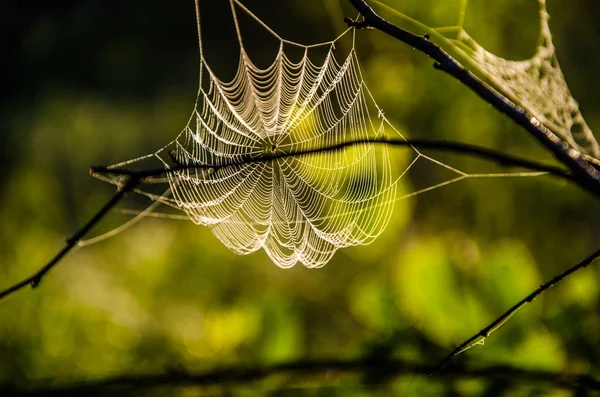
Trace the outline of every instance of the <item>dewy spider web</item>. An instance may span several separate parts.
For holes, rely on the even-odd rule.
[[[578,104],[571,93],[559,64],[549,24],[550,17],[546,9],[546,0],[539,0],[539,23],[540,27],[536,51],[529,59],[514,61],[502,58],[486,50],[465,30],[464,25],[469,0],[461,0],[458,25],[449,27],[432,28],[414,20],[379,0],[373,1],[391,10],[399,16],[429,33],[453,50],[471,66],[470,70],[476,70],[506,97],[523,108],[579,153],[590,162],[600,165],[600,147],[593,133],[583,117]],[[448,31],[457,33],[456,38],[449,38],[443,35]]]
[[[492,82],[509,98],[520,105],[532,114],[543,124],[578,151],[596,159],[600,159],[600,147],[580,111],[578,103],[572,96],[558,61],[549,25],[549,15],[546,9],[545,0],[538,0],[540,5],[540,29],[537,50],[531,58],[523,61],[512,61],[501,58],[487,51],[474,40],[464,29],[461,24],[457,40],[452,40],[455,48],[473,61],[483,75]],[[462,15],[467,5],[467,0],[464,0]]]
[[[191,168],[167,173],[166,179],[153,181],[169,183],[167,194],[157,195],[141,188],[135,191],[153,199],[156,203],[131,221],[110,233],[82,243],[87,244],[109,237],[152,213],[159,202],[182,210],[194,223],[210,227],[217,238],[235,253],[247,254],[263,248],[273,261],[281,267],[290,267],[299,261],[309,267],[324,266],[339,248],[370,243],[383,232],[389,221],[396,201],[470,177],[502,176],[502,174],[467,174],[425,155],[412,147],[413,158],[403,166],[391,161],[387,146],[366,142],[337,151],[273,159],[267,161],[239,163],[274,153],[294,153],[354,141],[385,137],[389,134],[404,139],[378,108],[363,79],[354,44],[354,31],[350,29],[331,42],[307,46],[286,40],[280,37],[237,0],[230,0],[231,8],[240,47],[239,66],[232,81],[220,81],[203,56],[200,34],[200,86],[196,106],[188,124],[173,142],[150,155],[114,165],[118,167],[154,157],[159,159],[168,170],[174,162],[184,165],[216,167],[203,170]],[[238,16],[243,11],[279,41],[279,49],[273,63],[264,69],[255,66],[245,49]],[[397,198],[397,186],[400,179],[419,161],[427,161],[455,173],[455,178]],[[337,61],[335,43],[348,34],[352,34],[352,48],[343,60]],[[301,49],[303,56],[296,62],[286,55],[286,48]],[[327,56],[320,62],[313,61],[313,52],[324,49]],[[122,179],[104,177],[117,185]],[[239,165],[219,167],[234,163]]]

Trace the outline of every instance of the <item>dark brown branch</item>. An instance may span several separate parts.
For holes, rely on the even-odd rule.
[[[534,300],[541,294],[572,274],[586,267],[595,261],[600,257],[600,250],[598,250],[579,263],[556,276],[546,283],[542,285],[537,289],[512,307],[502,315],[495,320],[476,334],[461,344],[440,362],[430,373],[434,373],[440,370],[457,355],[477,344],[482,344],[486,338],[500,327],[521,308]]]
[[[33,275],[14,285],[0,292],[0,300],[27,286],[35,287],[39,285],[43,278],[52,268],[56,266],[65,255],[69,253],[88,232],[114,207],[116,206],[125,195],[136,187],[140,180],[134,176],[130,176],[126,180],[119,188],[117,192],[112,197],[85,225],[66,240],[66,244],[64,248],[43,267]]]
[[[34,287],[39,284],[44,276],[68,253],[76,246],[80,239],[84,237],[124,196],[147,178],[189,169],[207,169],[212,168],[216,171],[221,168],[276,159],[337,151],[350,146],[367,143],[377,143],[395,146],[420,148],[476,157],[482,159],[494,162],[503,166],[518,167],[535,171],[545,172],[564,179],[572,181],[572,176],[561,168],[536,162],[495,150],[458,142],[416,139],[408,140],[395,140],[383,138],[379,139],[369,139],[346,142],[337,145],[298,152],[278,152],[260,157],[250,158],[222,165],[187,165],[177,162],[169,169],[164,168],[149,170],[110,169],[106,167],[92,167],[91,174],[108,174],[125,176],[126,180],[112,198],[79,230],[68,239],[64,248],[49,262],[35,274],[16,284],[0,292],[0,300],[30,285]]]
[[[387,21],[381,17],[363,0],[348,0],[357,9],[364,19],[364,24],[379,30],[411,46],[427,55],[436,61],[434,66],[454,77],[473,91],[480,97],[521,126],[540,142],[544,147],[554,154],[555,158],[571,170],[572,180],[588,192],[600,197],[600,173],[598,169],[583,159],[580,153],[574,150],[551,131],[540,123],[534,116],[528,114],[520,107],[490,87],[469,71],[436,44],[430,41],[430,36],[422,37],[409,32]],[[571,274],[587,266],[600,256],[599,250],[580,263],[554,278],[536,290],[480,332],[460,345],[441,362],[432,372],[438,371],[448,363],[453,357],[483,340],[498,328],[523,306]],[[348,21],[351,27],[354,21]]]
[[[452,76],[468,87],[480,97],[521,126],[535,138],[563,164],[570,170],[576,183],[582,188],[600,198],[600,171],[581,158],[581,154],[571,148],[565,142],[544,126],[532,115],[528,114],[521,108],[486,84],[465,68],[440,47],[431,41],[429,37],[419,36],[409,32],[387,21],[381,17],[363,0],[348,0],[357,9],[364,19],[365,25],[379,30],[407,44],[429,56],[436,62],[434,66]]]
[[[291,157],[307,156],[312,154],[334,152],[352,146],[368,143],[384,144],[389,146],[410,147],[437,151],[474,157],[493,162],[502,166],[517,167],[534,171],[546,172],[557,177],[573,181],[572,176],[562,168],[533,161],[496,150],[459,142],[423,139],[399,139],[376,138],[372,139],[364,139],[345,142],[327,147],[318,148],[295,152],[284,152],[280,151],[273,154],[265,154],[265,156],[239,160],[219,165],[212,164],[202,165],[177,163],[169,169],[162,168],[149,170],[135,170],[120,168],[92,167],[91,173],[134,176],[142,180],[146,178],[187,170],[198,170],[211,168],[216,171],[222,168]]]
[[[3,396],[58,396],[112,394],[119,395],[125,393],[158,388],[226,386],[248,384],[254,383],[278,375],[291,375],[294,379],[335,374],[369,375],[380,382],[388,382],[390,378],[406,375],[424,376],[428,369],[423,365],[396,359],[376,360],[355,359],[357,360],[316,360],[296,361],[268,366],[246,367],[232,367],[195,374],[179,371],[168,373],[145,375],[120,376],[96,381],[88,381],[59,386],[22,388],[18,390],[0,389]],[[462,379],[502,380],[510,384],[523,384],[530,385],[534,383],[554,388],[574,391],[579,390],[600,390],[600,381],[588,375],[567,374],[544,371],[528,370],[506,366],[490,366],[490,367],[471,369],[451,369],[439,374],[438,378],[441,382]]]
[[[361,29],[368,28],[370,27],[366,21],[365,20],[361,21],[356,21],[348,17],[346,17],[345,16],[344,21],[349,27],[353,27],[357,29]]]

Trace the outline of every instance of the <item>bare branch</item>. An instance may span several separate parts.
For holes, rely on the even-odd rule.
[[[381,17],[363,0],[348,0],[357,9],[364,19],[362,25],[375,28],[411,46],[427,55],[436,61],[434,66],[454,77],[498,110],[506,115],[532,135],[562,163],[572,171],[572,180],[588,192],[600,198],[600,171],[592,164],[585,160],[585,156],[569,147],[567,143],[562,140],[551,131],[540,123],[533,115],[528,114],[521,108],[486,84],[465,68],[440,47],[431,41],[429,36],[419,36],[409,32],[387,21]],[[597,251],[583,261],[557,276],[536,290],[478,333],[460,345],[434,368],[432,373],[439,371],[455,356],[475,345],[483,343],[484,339],[501,326],[522,307],[553,286],[573,273],[587,266],[600,256],[600,251]],[[347,19],[348,26],[352,26],[357,23]]]
[[[141,179],[179,172],[185,170],[199,170],[212,168],[216,170],[223,168],[292,157],[297,157],[338,151],[348,147],[368,143],[382,144],[391,146],[406,147],[439,151],[454,154],[473,157],[493,162],[499,165],[507,167],[517,167],[534,171],[546,172],[554,176],[571,181],[574,180],[570,173],[559,167],[545,164],[492,149],[460,142],[442,140],[373,138],[345,142],[330,146],[294,152],[288,152],[278,151],[273,154],[266,152],[264,156],[234,161],[222,165],[210,164],[203,165],[195,164],[182,164],[178,162],[170,168],[163,168],[147,170],[133,170],[121,168],[92,167],[91,173],[130,176],[134,176]]]
[[[487,337],[499,328],[515,314],[519,310],[524,306],[534,300],[540,295],[567,277],[591,264],[600,257],[600,250],[598,250],[579,263],[553,278],[516,304],[503,314],[476,334],[461,344],[440,362],[430,373],[435,373],[439,371],[457,355],[474,346],[479,344],[483,344]]]
[[[136,187],[140,181],[137,177],[131,176],[120,186],[118,190],[106,204],[80,229],[67,239],[65,247],[43,267],[33,275],[10,287],[0,292],[0,300],[28,286],[35,287],[39,285],[45,275],[61,261],[63,257],[67,255],[88,232],[99,222],[103,219],[110,210],[118,204],[125,195]]]
[[[134,189],[147,178],[192,169],[207,169],[212,168],[216,171],[221,168],[235,166],[252,163],[270,161],[276,159],[337,151],[350,146],[367,143],[376,143],[404,147],[409,147],[434,150],[475,157],[494,162],[502,166],[519,167],[535,171],[546,172],[554,176],[573,181],[573,176],[561,168],[536,162],[530,160],[491,149],[458,142],[415,139],[411,140],[396,140],[382,138],[378,139],[369,139],[346,142],[337,145],[298,152],[278,152],[260,157],[250,158],[222,165],[190,165],[182,164],[176,161],[174,166],[168,169],[164,168],[149,170],[131,170],[118,168],[94,167],[90,170],[91,174],[106,174],[119,175],[127,177],[116,193],[83,227],[67,239],[65,247],[50,261],[35,274],[0,292],[0,300],[30,285],[35,288],[46,274],[68,253],[76,246],[80,239],[84,237],[111,209],[117,205],[126,194]]]
[[[371,359],[337,360],[313,360],[295,361],[267,366],[245,367],[241,366],[218,369],[196,374],[179,371],[159,374],[120,376],[94,381],[87,381],[48,387],[45,381],[45,386],[16,389],[0,389],[2,396],[59,396],[113,394],[117,395],[156,388],[228,386],[250,384],[275,376],[290,375],[297,381],[331,374],[346,375],[366,375],[379,383],[385,383],[394,378],[405,375],[425,376],[428,369],[423,365],[399,359],[375,360]],[[600,381],[588,375],[568,374],[537,370],[529,370],[507,366],[498,366],[470,369],[451,369],[440,374],[435,378],[441,382],[468,379],[501,380],[513,385],[523,384],[527,385],[536,384],[543,386],[572,391],[587,391],[600,390]]]
[[[600,171],[591,164],[582,158],[582,154],[572,148],[565,142],[544,126],[532,115],[528,114],[521,108],[486,84],[464,67],[428,37],[415,35],[389,22],[381,17],[363,0],[348,0],[357,9],[364,19],[364,25],[377,29],[405,43],[422,52],[435,60],[435,67],[454,77],[495,108],[506,115],[535,138],[563,164],[572,172],[574,180],[582,188],[600,198]]]

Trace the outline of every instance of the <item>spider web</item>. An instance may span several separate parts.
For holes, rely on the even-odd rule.
[[[529,0],[539,2],[539,27],[538,42],[535,53],[528,59],[516,61],[502,58],[488,51],[482,46],[465,30],[464,26],[469,0],[461,0],[458,22],[456,26],[433,28],[415,20],[379,0],[373,0],[410,23],[434,36],[441,44],[452,50],[471,66],[471,70],[476,71],[512,102],[520,106],[590,162],[600,165],[600,146],[582,114],[578,103],[571,94],[556,54],[549,23],[550,19],[545,0]],[[455,39],[446,36],[447,32],[456,33]]]
[[[217,238],[236,254],[249,254],[262,248],[279,267],[291,267],[299,261],[308,267],[320,267],[327,263],[339,248],[370,243],[382,233],[390,220],[396,201],[471,177],[540,175],[540,173],[502,174],[468,174],[438,161],[409,146],[411,157],[402,161],[392,160],[388,147],[368,141],[379,138],[405,139],[403,135],[391,125],[375,102],[363,79],[354,43],[354,30],[348,29],[333,41],[312,45],[304,45],[281,38],[238,0],[230,0],[231,8],[240,48],[238,71],[230,82],[219,79],[203,56],[199,8],[197,3],[201,63],[198,99],[189,122],[176,139],[155,153],[111,166],[116,168],[154,158],[160,160],[167,171],[166,177],[148,181],[169,186],[165,194],[157,194],[144,187],[134,190],[151,198],[155,202],[131,221],[106,234],[81,243],[87,245],[114,235],[147,216],[166,216],[153,211],[158,204],[165,204],[184,212],[192,222],[209,227]],[[246,50],[238,18],[242,11],[280,42],[273,62],[266,68],[256,67]],[[449,180],[397,197],[398,183],[413,166],[422,161],[449,170],[453,176]],[[330,152],[257,160],[280,153],[297,153],[356,141],[361,143]],[[352,42],[351,50],[341,60],[335,44],[349,34]],[[303,56],[295,61],[287,55],[289,49],[301,50]],[[122,183],[122,178],[102,176],[104,180],[116,184]],[[327,54],[320,61],[315,54],[323,51]]]
[[[462,26],[464,19],[462,20],[457,40],[451,40],[454,48],[474,63],[482,74],[499,88],[504,95],[531,113],[543,124],[565,141],[573,148],[596,159],[600,158],[600,147],[591,130],[582,115],[577,102],[571,94],[557,58],[549,24],[550,17],[546,9],[546,0],[539,0],[539,9],[540,29],[537,48],[535,54],[527,60],[513,61],[501,58],[486,50],[469,35]],[[463,0],[461,14],[464,15],[468,1]]]

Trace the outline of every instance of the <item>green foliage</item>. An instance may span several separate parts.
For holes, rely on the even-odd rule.
[[[386,354],[430,364],[559,271],[581,259],[598,242],[600,211],[598,203],[575,188],[546,178],[495,179],[468,180],[399,202],[389,228],[373,245],[339,251],[329,265],[318,270],[276,268],[263,252],[239,258],[231,253],[206,229],[176,220],[146,220],[117,237],[73,253],[35,291],[25,291],[0,303],[0,384],[25,385],[34,380],[92,379],[123,373],[152,373],[180,367],[193,371],[226,364],[262,364],[294,359]],[[32,273],[60,248],[64,237],[83,223],[111,194],[111,188],[87,177],[89,165],[112,163],[152,151],[175,136],[186,122],[197,87],[193,8],[187,1],[163,15],[164,3],[144,2],[149,15],[133,25],[140,15],[136,4],[124,5],[125,20],[96,17],[103,4],[73,4],[69,10],[57,5],[29,16],[15,42],[23,46],[35,45],[24,39],[42,24],[54,32],[48,51],[29,57],[36,49],[27,47],[5,58],[14,64],[21,90],[14,90],[10,105],[1,109],[6,168],[0,199],[0,278],[3,286]],[[355,33],[366,79],[380,105],[397,128],[414,137],[437,137],[490,146],[540,159],[545,155],[524,133],[457,83],[431,67],[431,60],[376,31]],[[503,363],[528,368],[599,373],[600,364],[598,269],[590,267],[526,307],[484,343],[467,352],[469,362]],[[569,47],[573,41],[598,42],[600,34],[586,17],[586,1],[550,3],[557,49],[575,97],[582,93],[585,115],[600,114],[600,100],[585,91],[598,92],[597,61],[585,46]],[[256,386],[266,394],[309,396],[422,395],[446,390],[465,395],[487,394],[506,386],[484,381],[436,382],[428,378],[403,378],[381,387],[372,386],[355,377],[318,379],[289,390],[285,380],[273,379]],[[535,34],[535,17],[529,10],[518,13],[505,2],[474,1],[467,21],[479,40],[508,54],[522,55],[531,49],[531,39],[514,40],[504,34],[517,26],[524,35]],[[267,23],[279,21],[282,35],[328,40],[336,5],[298,1],[272,3],[277,12],[268,12],[265,2],[247,1]],[[452,24],[459,2],[409,1],[390,1],[390,5],[430,24]],[[448,177],[441,171],[423,170],[411,174],[400,188],[407,193]],[[434,156],[466,172],[489,172],[503,169],[454,156]],[[108,230],[129,218],[115,212],[96,232]],[[134,44],[106,32],[114,22]],[[148,202],[131,197],[124,207],[143,209]],[[220,28],[217,16],[206,18],[206,32]],[[70,81],[61,65],[84,70]],[[98,59],[124,67],[96,68]],[[8,8],[9,15],[25,20],[21,10]],[[533,395],[534,389],[528,387],[514,393],[509,395]],[[343,15],[356,15],[342,0]],[[599,119],[590,118],[591,127],[600,132]],[[393,22],[402,23],[393,13],[381,12]],[[157,24],[163,27],[159,36],[151,33]],[[240,395],[255,393],[241,388]],[[176,44],[187,36],[186,46]],[[292,17],[300,10],[303,20]]]

